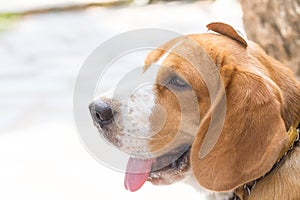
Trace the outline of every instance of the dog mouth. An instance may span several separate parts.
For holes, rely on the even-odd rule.
[[[166,185],[171,184],[180,180],[184,178],[186,173],[189,171],[190,165],[190,161],[189,157],[190,153],[190,146],[186,146],[184,145],[177,149],[173,152],[171,154],[167,154],[157,158],[156,162],[153,164],[150,175],[147,180],[156,185]]]
[[[181,146],[159,157],[151,159],[144,160],[142,159],[130,158],[127,165],[126,174],[124,184],[125,188],[130,191],[134,192],[141,188],[146,181],[148,181],[155,185],[168,185],[176,182],[182,180],[186,176],[189,171],[190,167],[190,161],[189,157],[190,153],[190,145],[181,145]]]

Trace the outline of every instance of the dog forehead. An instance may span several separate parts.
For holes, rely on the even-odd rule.
[[[207,57],[206,52],[201,43],[196,41],[200,38],[195,38],[191,35],[187,35],[187,36],[176,38],[172,40],[167,42],[156,49],[152,50],[148,55],[145,60],[145,64],[144,71],[146,71],[154,66],[167,67],[175,68],[179,66],[184,63],[186,64],[188,63],[195,66],[198,66],[200,61],[206,61],[211,59]],[[202,60],[205,55],[206,59]]]
[[[191,40],[190,39],[190,38],[186,36],[182,36],[173,39],[163,44],[157,48],[152,50],[147,56],[144,62],[144,71],[145,71],[154,64],[157,64],[162,65],[163,63],[170,54],[175,52],[174,50],[176,49],[177,50],[179,46],[181,50],[182,49],[184,48],[181,48],[187,46],[187,41]],[[176,52],[176,53],[180,55],[184,53],[185,52]]]

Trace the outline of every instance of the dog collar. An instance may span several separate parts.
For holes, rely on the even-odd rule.
[[[242,200],[246,198],[248,196],[250,196],[251,192],[257,183],[259,181],[268,175],[275,169],[280,165],[280,163],[284,162],[284,161],[289,153],[293,150],[295,146],[300,146],[300,137],[299,139],[300,131],[300,122],[297,122],[295,125],[291,126],[287,132],[289,139],[289,144],[286,148],[282,150],[277,161],[273,166],[271,170],[261,177],[255,180],[245,184],[242,186],[236,189],[234,193],[234,196],[229,199],[230,200]]]

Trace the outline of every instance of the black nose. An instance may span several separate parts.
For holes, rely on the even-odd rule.
[[[89,106],[90,111],[94,121],[100,125],[102,127],[107,124],[111,123],[113,118],[113,111],[110,105],[107,103],[100,100],[92,102]]]

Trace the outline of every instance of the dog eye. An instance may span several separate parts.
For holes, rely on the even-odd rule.
[[[183,88],[188,87],[188,83],[184,81],[184,80],[177,76],[174,76],[169,82],[168,84],[171,85],[173,85],[179,88]]]

